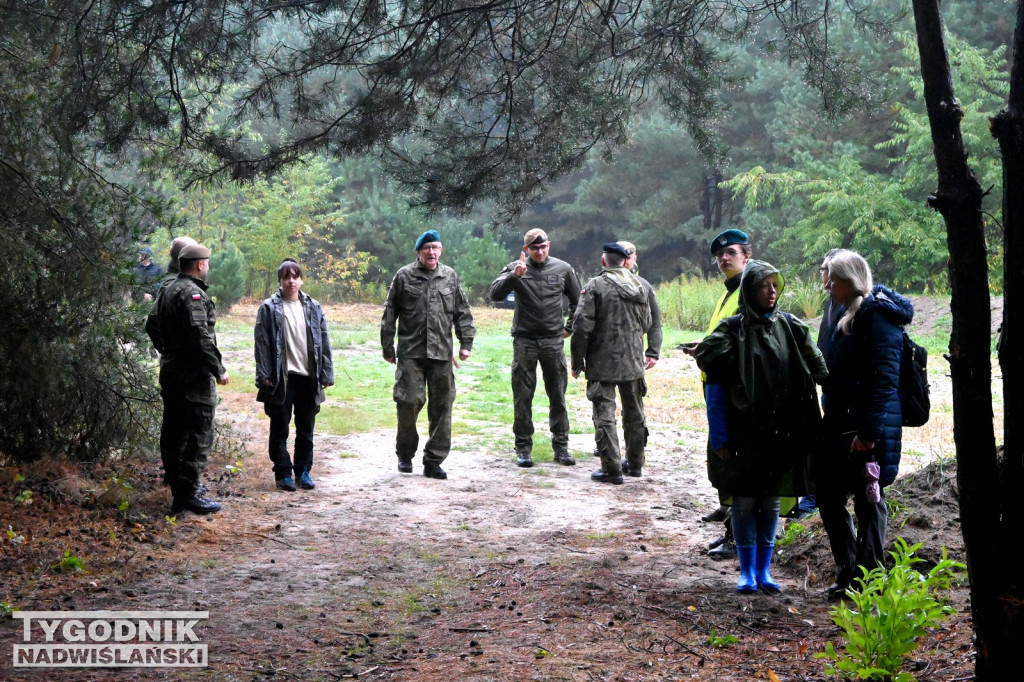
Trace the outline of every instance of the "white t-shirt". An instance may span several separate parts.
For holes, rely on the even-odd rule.
[[[306,323],[301,300],[291,301],[282,299],[284,318],[284,344],[285,350],[286,372],[309,376],[309,366]]]

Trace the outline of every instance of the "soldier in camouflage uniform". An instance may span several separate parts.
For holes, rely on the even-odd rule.
[[[179,254],[180,273],[172,282],[160,291],[157,301],[147,320],[146,329],[154,345],[162,354],[159,377],[164,408],[161,436],[161,452],[164,468],[164,483],[171,487],[173,497],[172,514],[188,511],[203,514],[218,511],[220,504],[207,498],[199,481],[213,443],[214,414],[217,399],[215,382],[225,386],[229,381],[227,370],[223,366],[214,331],[216,319],[214,303],[207,294],[206,276],[209,270],[210,250],[199,245],[187,245]]]
[[[564,339],[572,333],[572,322],[579,297],[580,283],[572,267],[566,262],[549,256],[550,242],[544,230],[532,229],[526,233],[521,259],[506,266],[490,286],[489,296],[492,301],[503,301],[511,291],[515,293],[515,311],[512,324],[513,348],[511,378],[514,406],[513,430],[518,467],[532,467],[532,437],[534,432],[532,402],[537,384],[537,365],[539,361],[549,404],[549,423],[555,463],[574,465],[575,461],[568,450],[569,418],[565,400],[568,372],[564,349]],[[563,311],[563,297],[568,300],[568,318]]]
[[[663,340],[663,332],[661,322],[661,315],[654,288],[646,279],[637,274],[638,266],[638,257],[635,245],[627,241],[616,242],[624,248],[629,255],[623,266],[628,270],[634,273],[647,292],[648,302],[651,309],[652,323],[646,334],[647,342],[644,365],[645,370],[652,369],[657,363],[660,358],[660,352]],[[646,445],[648,434],[646,428],[643,433],[643,442],[632,446],[627,435],[625,445],[627,453],[631,450],[642,452]],[[634,477],[641,477],[641,470],[633,471],[628,459],[622,459],[622,473]]]
[[[465,360],[470,356],[476,331],[466,295],[455,270],[439,263],[442,247],[439,233],[434,229],[420,235],[416,242],[417,260],[397,272],[390,286],[381,325],[382,354],[386,361],[397,365],[393,393],[397,408],[397,427],[396,450],[399,472],[410,473],[419,441],[416,420],[429,395],[428,413],[429,435],[423,451],[424,476],[443,480],[448,477],[440,465],[449,454],[451,435],[451,414],[456,392],[453,364],[457,364],[453,352],[452,328],[460,342],[459,359]],[[395,347],[396,331],[398,336],[397,354]]]
[[[616,428],[615,392],[617,387],[621,399],[625,440],[629,446],[626,455],[631,471],[640,474],[643,464],[643,449],[647,433],[642,399],[646,392],[644,377],[645,358],[643,336],[651,328],[652,318],[647,292],[637,277],[623,266],[630,255],[616,242],[605,243],[602,259],[603,271],[584,286],[576,313],[571,341],[572,373],[574,378],[586,372],[587,382],[587,397],[592,401],[596,443],[602,468],[591,475],[592,480],[617,484],[623,483],[620,451]]]

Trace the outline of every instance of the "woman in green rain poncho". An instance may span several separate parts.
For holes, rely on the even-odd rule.
[[[741,575],[735,590],[744,593],[780,591],[780,586],[769,573],[777,527],[780,497],[807,494],[807,472],[811,455],[819,443],[821,419],[815,384],[822,382],[827,375],[826,365],[807,325],[777,308],[785,283],[778,270],[764,261],[750,260],[743,272],[740,284],[738,315],[724,319],[694,352],[699,368],[707,374],[707,407],[711,448],[722,461],[715,486],[733,493],[733,527]]]

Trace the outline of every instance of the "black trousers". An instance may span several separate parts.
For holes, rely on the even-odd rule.
[[[865,495],[866,487],[862,479],[851,481],[852,485],[834,484],[820,484],[816,497],[822,522],[828,536],[832,552],[837,568],[837,583],[846,584],[863,575],[856,567],[861,566],[869,570],[884,564],[884,547],[887,529],[888,510],[884,497],[884,488],[879,503],[869,503]],[[846,504],[852,495],[856,520],[856,531]]]
[[[318,389],[315,377],[293,374],[289,374],[286,383],[285,399],[282,404],[264,403],[264,411],[270,418],[269,456],[272,461],[275,479],[298,476],[305,470],[311,470],[313,463],[313,440],[315,420],[320,408],[316,401]],[[287,444],[293,412],[295,425],[294,462],[289,456]]]
[[[172,488],[172,495],[177,499],[189,499],[195,492],[211,451],[214,438],[214,423],[216,392],[213,377],[187,379],[162,369],[160,377],[163,414],[160,437],[160,447],[164,473],[164,484]]]

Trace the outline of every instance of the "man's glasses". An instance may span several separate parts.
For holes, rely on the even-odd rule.
[[[532,244],[526,248],[530,249],[528,250],[535,251],[545,249],[550,246],[550,242],[546,242],[542,244]]]

